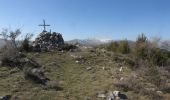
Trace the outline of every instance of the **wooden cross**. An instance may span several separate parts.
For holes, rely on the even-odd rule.
[[[46,26],[50,26],[51,25],[46,25],[45,22],[45,20],[43,20],[43,24],[38,25],[41,26],[45,27],[44,28],[43,32],[48,32],[46,30]]]

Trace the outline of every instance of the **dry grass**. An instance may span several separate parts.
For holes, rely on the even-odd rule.
[[[46,76],[55,81],[63,88],[63,90],[57,91],[53,89],[45,89],[42,85],[36,84],[30,81],[25,79],[22,71],[21,71],[16,68],[0,67],[0,95],[8,94],[12,94],[12,98],[16,98],[16,100],[85,100],[85,98],[90,98],[88,99],[94,100],[98,99],[97,94],[101,91],[106,91],[106,92],[110,91],[119,90],[124,90],[126,95],[132,100],[156,100],[155,98],[151,98],[158,95],[149,93],[151,94],[142,93],[143,87],[148,86],[149,81],[145,80],[141,77],[137,71],[131,70],[131,64],[123,63],[113,60],[114,54],[112,53],[104,53],[100,51],[94,52],[87,51],[80,52],[56,52],[38,53],[40,54],[34,53],[28,53],[27,56],[35,58],[36,61],[41,64]],[[78,57],[82,56],[85,60],[80,64],[74,63],[77,59],[69,55],[74,55]],[[113,84],[118,83],[122,76],[125,80],[120,84],[120,88],[119,88]],[[170,97],[166,94],[160,95],[168,100]],[[122,72],[119,71],[120,67],[124,67]]]

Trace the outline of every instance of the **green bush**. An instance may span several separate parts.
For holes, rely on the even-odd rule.
[[[143,34],[141,35],[139,35],[136,41],[134,49],[134,53],[138,58],[145,59],[147,58],[149,49],[148,46],[148,42],[147,37]]]
[[[153,60],[152,61],[155,65],[162,66],[169,64],[168,63],[168,51],[163,50],[158,48],[154,48],[152,51],[151,59],[149,60]]]
[[[120,41],[119,45],[118,50],[119,53],[126,54],[130,53],[130,48],[127,40],[122,40],[124,41]]]
[[[26,51],[27,52],[32,51],[32,46],[28,43],[30,43],[30,40],[33,35],[31,34],[27,34],[25,37],[25,38],[22,43],[20,49],[22,51]]]
[[[117,52],[117,49],[119,45],[118,42],[114,41],[113,43],[112,41],[108,47],[108,50],[115,52]]]
[[[28,51],[26,52],[30,51],[29,41],[26,39],[25,39],[22,44],[21,47],[22,52],[23,51]]]
[[[109,44],[111,45],[108,46],[108,50],[112,51],[116,53],[119,53],[126,54],[130,53],[130,47],[127,40],[123,40],[118,42],[115,41]]]

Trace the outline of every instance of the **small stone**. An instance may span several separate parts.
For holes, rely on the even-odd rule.
[[[106,95],[104,94],[98,94],[98,98],[106,98]]]
[[[156,91],[156,93],[160,95],[164,93],[161,91]]]
[[[120,91],[115,91],[113,92],[114,96],[118,97],[120,93]]]
[[[38,52],[33,55],[35,56],[39,56],[39,53]]]
[[[93,69],[91,68],[93,67],[89,67],[85,69],[90,70]]]
[[[146,88],[145,87],[146,91],[156,91],[156,89],[154,88]]]
[[[75,63],[78,64],[79,64],[80,61],[76,60]]]
[[[122,77],[121,76],[120,81],[123,81],[125,79]]]
[[[92,100],[92,98],[90,97],[85,97],[84,100]]]
[[[123,71],[123,67],[120,67],[119,71],[122,72]]]

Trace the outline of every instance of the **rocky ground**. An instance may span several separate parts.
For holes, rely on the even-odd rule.
[[[106,98],[110,92],[115,91],[120,91],[127,96],[129,100],[170,100],[170,93],[161,91],[148,80],[146,80],[141,76],[142,72],[132,69],[135,65],[135,60],[134,62],[133,57],[129,57],[128,55],[120,55],[116,54],[100,49],[86,48],[82,47],[82,50],[77,52],[53,51],[54,52],[28,53],[26,54],[28,57],[33,58],[42,66],[41,70],[42,69],[45,75],[53,81],[57,82],[58,86],[62,88],[59,89],[49,88],[41,84],[38,84],[32,81],[25,78],[23,71],[22,71],[16,67],[14,68],[2,66],[0,68],[0,96],[10,95],[12,100],[107,100]],[[169,75],[168,73],[164,76]]]

